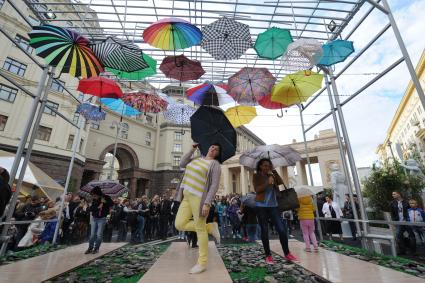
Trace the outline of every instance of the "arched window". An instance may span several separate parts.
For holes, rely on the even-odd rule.
[[[128,139],[128,137],[129,125],[126,123],[121,123],[121,127],[120,136],[122,139]]]

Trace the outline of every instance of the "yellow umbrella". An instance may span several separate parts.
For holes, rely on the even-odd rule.
[[[307,99],[321,88],[322,83],[323,79],[323,75],[309,70],[299,71],[295,73],[287,75],[277,84],[273,87],[271,101],[278,102],[289,106],[295,104],[301,103],[307,101]]]
[[[247,124],[251,121],[257,116],[256,109],[255,107],[251,106],[246,106],[240,105],[238,106],[232,107],[226,110],[224,114],[228,119],[234,128],[236,128],[242,125]]]

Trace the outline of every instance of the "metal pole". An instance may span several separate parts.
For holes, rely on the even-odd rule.
[[[348,134],[345,123],[344,114],[343,116],[342,108],[340,104],[339,95],[336,86],[335,82],[332,76],[332,71],[333,70],[329,69],[324,71],[329,71],[330,82],[333,92],[333,96],[335,100],[340,124],[341,126],[342,133],[347,151],[347,155],[350,166],[355,189],[357,194],[360,210],[362,220],[367,220],[367,216],[363,200],[362,193],[358,176],[357,169],[354,158]],[[363,224],[362,222],[365,235],[368,233],[368,226],[364,221]],[[329,82],[328,75],[327,73],[325,76],[327,82]],[[353,206],[353,212],[356,212],[355,206]],[[352,191],[350,191],[350,198],[352,198]],[[366,245],[366,244],[362,239],[362,244]]]
[[[347,179],[348,190],[349,192],[350,200],[353,210],[354,219],[358,220],[359,219],[354,201],[353,196],[353,190],[352,185],[350,179],[350,175],[347,167],[347,163],[346,159],[344,146],[341,140],[341,135],[336,114],[335,109],[334,103],[332,98],[332,94],[329,87],[329,81],[327,76],[325,73],[325,82],[331,109],[332,116],[337,137],[338,144],[340,151],[340,156],[343,169],[345,175]],[[356,228],[359,233],[361,232],[360,225],[356,220]],[[366,245],[362,239],[362,246],[366,248]]]
[[[303,136],[304,145],[307,161],[311,186],[314,186],[314,182],[312,174],[310,159],[308,151],[307,142],[306,137],[304,124],[302,110],[302,105],[298,104],[300,116],[302,130]],[[319,237],[320,241],[323,241],[323,234],[319,217],[319,212],[317,202],[317,197],[315,194],[313,197],[313,202],[316,214],[318,233],[319,231]]]
[[[62,195],[61,201],[59,209],[58,219],[57,223],[55,227],[54,236],[52,242],[53,245],[57,244],[56,243],[58,233],[60,224],[61,224],[61,218],[63,213],[63,209],[65,200],[65,197],[68,191],[70,181],[73,167],[76,154],[81,135],[81,131],[84,125],[85,121],[84,122],[85,119],[81,116],[80,115],[79,125],[76,136],[74,139],[72,147],[72,154],[70,162],[68,169],[64,191]]]
[[[117,148],[117,143],[118,137],[121,127],[121,123],[116,123],[117,128],[117,132],[115,138],[114,147],[113,156],[112,158],[110,171],[109,180],[113,180],[112,179],[114,168],[115,159]]]
[[[411,77],[411,79],[416,89],[418,95],[422,104],[423,108],[425,108],[425,95],[418,78],[414,67],[411,61],[410,57],[406,48],[395,20],[393,16],[389,5],[387,1],[388,0],[382,0],[382,3],[384,7],[387,11],[387,15],[392,28],[399,46],[400,50],[402,53],[407,67]]]
[[[53,75],[53,71],[49,74],[49,78],[47,84],[43,89],[44,90],[42,95],[41,102],[35,121],[33,127],[27,149],[24,159],[22,163],[21,169],[18,180],[16,184],[16,190],[10,203],[10,207],[7,214],[6,221],[4,222],[9,222],[13,215],[15,205],[21,189],[25,173],[31,154],[34,143],[38,130],[39,125],[42,117],[47,100],[48,95],[47,86],[49,86],[52,80]],[[8,241],[4,241],[1,248],[0,252],[0,256],[4,255],[6,251]],[[10,225],[4,225],[1,236],[1,239],[4,239],[6,237],[8,229]]]

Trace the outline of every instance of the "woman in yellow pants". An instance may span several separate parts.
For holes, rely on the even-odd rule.
[[[220,144],[215,144],[211,145],[206,156],[202,157],[192,158],[193,154],[196,150],[198,144],[194,144],[191,151],[184,155],[180,163],[180,168],[185,168],[185,172],[176,197],[176,201],[181,201],[175,220],[175,226],[178,231],[196,231],[198,239],[199,250],[198,263],[191,269],[189,273],[194,274],[200,273],[206,270],[208,255],[208,233],[212,235],[219,244],[220,240],[220,233],[216,222],[206,224],[206,217],[208,216],[211,203],[214,199],[216,193],[219,187],[221,171],[220,164]]]

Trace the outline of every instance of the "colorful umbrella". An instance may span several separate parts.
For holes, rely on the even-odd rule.
[[[147,63],[148,67],[140,70],[131,72],[127,72],[117,69],[106,67],[106,70],[111,72],[121,78],[131,80],[141,80],[145,78],[156,74],[157,61],[148,55],[144,53],[142,55],[143,60]]]
[[[352,41],[340,40],[334,40],[322,46],[323,50],[323,56],[317,64],[325,66],[330,66],[344,61],[350,55],[355,51]]]
[[[100,109],[100,107],[96,105],[87,102],[83,103],[82,103],[77,106],[76,113],[78,113],[82,115],[86,120],[93,121],[98,121],[105,120],[106,116],[106,112]]]
[[[102,97],[101,102],[113,111],[122,116],[136,116],[142,114],[141,112],[129,106],[120,99],[107,98],[103,98]]]
[[[111,197],[118,197],[128,192],[128,188],[116,181],[109,180],[105,180],[103,181],[92,181],[80,188],[80,193],[81,193],[86,196],[90,195],[90,193],[96,186],[100,187],[103,193]]]
[[[226,110],[224,114],[228,119],[234,128],[250,123],[257,115],[255,107],[239,105],[239,106],[232,107]]]
[[[293,42],[293,39],[291,35],[289,30],[273,27],[268,29],[264,32],[259,34],[256,40],[254,47],[259,57],[273,60],[283,55],[287,48],[289,44]]]
[[[273,87],[272,96],[272,101],[281,103],[289,106],[295,104],[301,103],[305,101],[312,95],[321,88],[323,77],[324,75],[310,71],[300,71],[293,74],[290,74],[284,77],[281,82],[280,82]]]
[[[84,37],[73,30],[63,28],[51,25],[42,25],[40,26],[35,26],[32,31],[28,33],[30,38],[29,45],[36,49],[36,54],[41,57],[45,58],[46,63],[57,68],[62,73],[68,73],[75,77],[81,77],[85,78],[99,75],[103,71],[103,67],[101,63],[89,47],[89,40]]]
[[[217,106],[226,104],[234,102],[233,98],[229,95],[228,95],[226,90],[218,85],[213,84],[207,82],[186,90],[187,98],[192,101],[198,105],[212,105]]]
[[[165,110],[168,104],[166,100],[162,99],[159,95],[153,94],[155,93],[149,94],[138,91],[134,92],[127,93],[121,98],[123,102],[135,109],[141,112],[150,113],[157,113]]]
[[[201,154],[205,156],[208,152],[209,147],[214,143],[219,143],[221,151],[220,161],[223,162],[233,156],[236,151],[236,143],[237,139],[236,135],[236,131],[231,124],[222,111],[222,110],[214,107],[206,106],[200,106],[196,112],[190,117],[191,127],[191,136],[194,141],[198,143]]]
[[[235,74],[229,78],[228,83],[229,89],[229,93],[235,100],[241,104],[256,105],[258,100],[271,93],[272,88],[276,80],[270,72],[265,68],[258,68],[244,67],[239,71]]]
[[[306,70],[311,68],[318,63],[323,55],[323,51],[322,46],[320,42],[314,39],[300,39],[288,45],[287,50],[281,61],[283,68],[289,71],[295,71]]]
[[[94,53],[101,61],[105,67],[107,67],[125,72],[132,72],[144,69],[149,67],[148,63],[144,61],[143,57],[143,53],[141,49],[135,44],[130,41],[124,40],[119,39],[115,37],[109,37],[100,43],[92,44],[90,46]]]
[[[183,125],[191,123],[190,122],[190,117],[195,113],[196,109],[188,105],[183,104],[179,103],[175,103],[177,104],[172,104],[168,106],[166,111],[163,112],[164,117],[169,121],[179,125]]]
[[[91,77],[93,78],[81,79],[79,82],[77,90],[83,93],[88,94],[102,98],[119,98],[123,96],[123,93],[119,85],[113,80],[103,77]]]
[[[210,24],[205,26],[202,30],[203,37],[201,43],[202,47],[217,60],[231,60],[240,58],[248,48],[252,47],[252,43],[250,31],[248,25],[238,22],[233,19],[225,17],[223,17],[218,20]]]
[[[271,99],[272,95],[270,94],[268,95],[263,97],[262,99],[258,100],[258,104],[264,108],[269,109],[274,109],[272,110],[286,108],[287,106],[281,103],[272,101]]]
[[[182,54],[177,56],[168,56],[164,58],[159,68],[165,75],[165,76],[169,78],[173,78],[182,82],[184,81],[195,80],[199,79],[205,72],[202,67],[200,62],[195,60],[191,60]]]
[[[301,155],[297,151],[286,145],[281,145],[273,144],[271,145],[266,145],[258,146],[253,149],[242,154],[239,159],[239,163],[252,169],[256,169],[257,164],[260,159],[264,158],[269,158],[272,162],[274,168],[282,166],[295,166],[296,162],[302,160]]]
[[[200,43],[202,37],[202,33],[197,27],[186,21],[181,19],[175,18],[165,18],[149,26],[143,33],[143,37],[144,41],[155,47],[165,50],[175,50],[184,49],[196,45]]]

